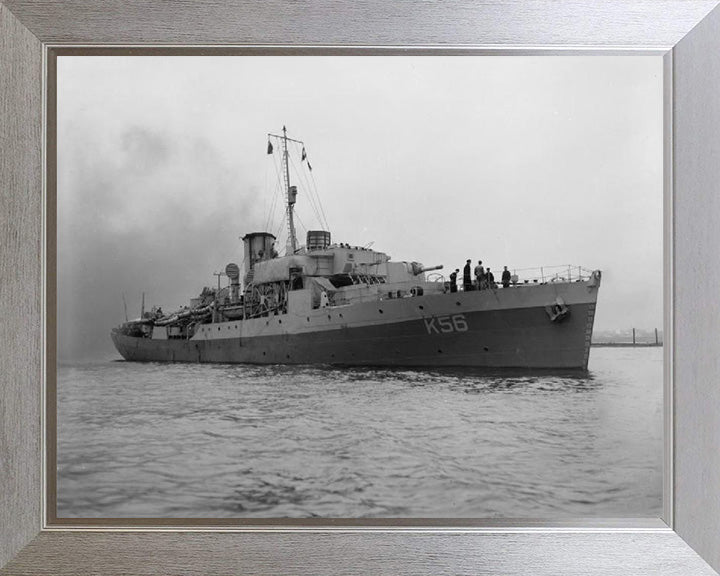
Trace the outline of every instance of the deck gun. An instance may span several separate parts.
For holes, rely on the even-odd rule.
[[[412,274],[416,276],[428,271],[439,270],[443,269],[443,265],[439,265],[426,267],[421,264],[417,262],[412,262],[411,265],[412,270]]]

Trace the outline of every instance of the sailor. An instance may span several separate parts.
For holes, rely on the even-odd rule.
[[[457,292],[457,275],[460,269],[456,269],[455,271],[450,274],[450,292],[453,293]]]
[[[472,260],[468,259],[464,267],[463,272],[463,287],[464,291],[468,291],[472,290],[471,267],[471,261]]]
[[[511,280],[511,274],[508,269],[505,265],[504,268],[502,275],[502,284],[503,288],[508,288],[510,284]]]
[[[477,289],[480,290],[482,289],[482,278],[484,275],[484,268],[482,265],[482,261],[478,260],[478,264],[474,269],[474,273],[476,280]]]
[[[488,266],[486,274],[486,278],[487,286],[492,289],[498,288],[497,287],[496,283],[495,285],[494,276],[492,272],[491,272],[489,267]]]

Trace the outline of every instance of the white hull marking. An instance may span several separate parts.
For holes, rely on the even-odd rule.
[[[450,316],[433,316],[429,318],[424,318],[424,323],[428,334],[437,333],[435,334],[457,332],[464,332],[468,330],[468,325],[464,315],[462,313]]]

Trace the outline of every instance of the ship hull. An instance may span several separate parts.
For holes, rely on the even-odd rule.
[[[126,360],[168,362],[283,364],[312,364],[427,367],[436,366],[467,366],[497,368],[526,368],[587,369],[598,288],[578,283],[559,286],[520,287],[503,290],[428,296],[372,304],[377,317],[378,305],[383,307],[382,318],[369,323],[352,321],[353,311],[346,308],[344,316],[336,310],[327,310],[328,326],[297,329],[285,318],[285,328],[275,334],[267,327],[281,319],[277,317],[243,322],[261,324],[266,329],[249,335],[247,326],[238,328],[238,335],[182,340],[161,340],[133,337],[114,332],[112,337],[118,351]],[[567,303],[568,315],[553,322],[550,306],[558,297]],[[358,318],[367,317],[369,309],[359,311]],[[217,327],[221,336],[225,325]]]

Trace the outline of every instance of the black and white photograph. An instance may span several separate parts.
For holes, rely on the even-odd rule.
[[[57,518],[487,518],[655,518],[661,514],[663,487],[663,64],[660,56],[476,56],[460,55],[248,56],[62,56],[57,63]]]

